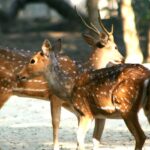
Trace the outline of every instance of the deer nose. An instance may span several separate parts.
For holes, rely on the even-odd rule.
[[[125,59],[124,56],[121,60],[121,63],[125,63]]]
[[[16,78],[18,81],[22,81],[28,79],[24,76],[17,75]]]
[[[125,58],[123,57],[121,57],[120,60],[115,60],[116,63],[119,64],[121,63],[122,65],[125,61]]]

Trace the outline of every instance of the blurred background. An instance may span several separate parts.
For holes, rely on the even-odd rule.
[[[1,47],[6,47],[20,49],[31,50],[35,50],[40,48],[42,43],[45,38],[48,38],[52,41],[58,38],[62,38],[63,42],[63,50],[69,55],[74,58],[83,60],[86,59],[91,49],[83,40],[81,34],[82,33],[86,32],[86,28],[81,21],[74,8],[75,5],[78,10],[83,17],[87,22],[92,22],[99,28],[97,20],[97,8],[99,8],[101,12],[101,16],[106,27],[109,31],[112,24],[114,25],[114,34],[115,40],[121,52],[126,58],[126,62],[140,62],[138,63],[146,62],[150,62],[150,0],[83,0],[4,0],[0,0],[0,43]]]

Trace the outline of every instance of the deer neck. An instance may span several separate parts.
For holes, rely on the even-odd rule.
[[[107,58],[105,54],[105,53],[102,52],[103,50],[99,48],[94,48],[93,52],[92,52],[90,57],[89,60],[89,66],[91,66],[91,69],[95,69],[93,70],[98,69],[105,68],[106,67],[108,63]]]
[[[54,92],[54,94],[60,98],[67,100],[69,99],[70,100],[71,95],[74,84],[75,77],[75,73],[72,73],[76,70],[72,69],[71,71],[68,71],[68,67],[67,66],[65,67],[63,66],[62,61],[67,61],[67,59],[61,56],[56,56],[52,55],[52,65],[49,65],[45,73],[45,78],[47,79],[49,88]],[[70,67],[69,69],[71,69]]]

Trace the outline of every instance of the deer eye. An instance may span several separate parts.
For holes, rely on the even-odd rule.
[[[96,45],[98,48],[103,48],[104,46],[101,42],[97,42]]]
[[[31,59],[30,63],[33,64],[35,63],[35,60],[33,59]]]

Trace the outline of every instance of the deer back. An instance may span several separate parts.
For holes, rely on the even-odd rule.
[[[83,114],[87,114],[96,116],[99,114],[104,118],[109,117],[113,117],[120,116],[122,112],[123,113],[130,112],[128,111],[134,110],[138,111],[140,107],[140,106],[143,102],[140,96],[143,95],[139,93],[141,93],[144,86],[144,81],[150,77],[150,71],[141,65],[135,64],[124,64],[120,65],[117,65],[112,67],[84,73],[77,79],[73,92],[73,101],[75,108],[80,111],[79,112]]]

